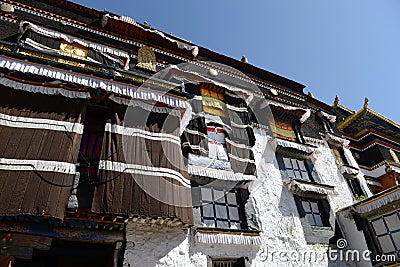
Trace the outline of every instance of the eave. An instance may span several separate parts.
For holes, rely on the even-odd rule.
[[[400,128],[400,124],[392,120],[377,112],[373,110],[368,108],[368,112],[380,119],[398,128],[399,130]]]
[[[276,74],[270,72],[255,66],[248,63],[245,63],[235,59],[215,52],[203,47],[199,47],[199,55],[207,58],[208,59],[228,65],[246,73],[250,73],[258,78],[261,78],[273,82],[277,84],[282,85],[298,93],[303,94],[303,90],[305,87],[305,85],[299,83]]]
[[[136,41],[142,44],[175,54],[187,60],[197,61],[196,57],[193,57],[192,52],[185,49],[179,49],[177,45],[167,40],[156,33],[144,30],[151,27],[137,23],[139,26],[112,18],[109,18],[113,25],[112,27],[107,26],[103,28],[95,27],[92,25],[85,25],[81,22],[74,21],[82,26],[106,33],[115,35],[120,38],[124,38]],[[306,86],[299,83],[278,75],[252,65],[215,52],[203,47],[199,47],[199,57],[200,57],[226,64],[251,75],[258,78],[250,78],[253,80],[260,83],[265,83],[268,85],[267,81],[289,88],[293,93],[297,93],[303,95],[303,90]],[[96,16],[100,18],[106,13],[82,6],[78,4],[66,1],[56,0],[52,1],[46,0],[44,2],[50,3],[74,11],[81,13],[87,12],[90,16]],[[194,44],[180,38],[158,30],[157,31],[170,38],[190,46]],[[4,1],[11,4],[28,8],[28,6],[9,0]],[[39,9],[31,8],[36,12],[41,12]],[[50,12],[44,11],[48,15],[52,15]],[[62,16],[54,14],[57,18]],[[157,30],[152,28],[151,28],[151,30]]]
[[[366,109],[368,109],[368,107],[364,107],[364,108],[355,113],[346,119],[342,122],[338,124],[337,128],[341,131],[348,126],[355,120],[361,116],[365,111],[366,113]]]
[[[336,104],[338,105],[333,105],[332,108],[335,109],[333,108],[338,108],[350,113],[350,114],[354,114],[356,112],[340,104]]]
[[[338,129],[342,131],[344,129],[347,127],[358,118],[363,114],[370,115],[376,117],[381,120],[382,120],[399,129],[400,129],[400,124],[394,121],[375,111],[371,109],[366,105],[364,105],[364,107],[360,110],[349,117],[342,122],[338,124]]]
[[[398,145],[400,148],[400,140],[398,139],[396,139],[382,132],[377,131],[372,129],[373,130],[368,130],[356,136],[351,135],[347,133],[343,133],[343,136],[352,141],[352,143],[361,141],[369,136],[374,136],[374,139],[379,140],[379,138],[381,138]]]
[[[372,212],[376,213],[376,211],[380,209],[384,209],[386,205],[394,202],[399,200],[400,194],[400,185],[398,185],[393,187],[374,195],[355,204],[353,206],[354,211],[360,214],[363,214]]]

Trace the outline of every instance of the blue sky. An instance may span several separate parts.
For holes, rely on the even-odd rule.
[[[270,0],[244,1],[233,0],[173,1],[150,0],[144,1],[74,0],[74,2],[99,10],[105,9],[117,14],[129,16],[140,22],[146,21],[154,27],[220,53],[239,59],[243,54],[247,56],[249,63],[306,85],[305,92],[311,91],[315,97],[332,105],[335,95],[339,95],[340,103],[354,110],[358,110],[363,106],[364,98],[368,96],[370,108],[400,123],[400,113],[397,109],[400,104],[400,0],[338,0],[332,1],[310,0]]]

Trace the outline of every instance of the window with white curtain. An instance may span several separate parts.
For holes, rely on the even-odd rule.
[[[208,143],[209,151],[209,157],[215,159],[226,161],[230,161],[229,160],[228,154],[225,137],[226,138],[225,132],[222,127],[215,125],[208,125],[207,128]]]

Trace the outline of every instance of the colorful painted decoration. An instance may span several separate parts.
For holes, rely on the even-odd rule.
[[[138,51],[138,62],[136,66],[140,68],[146,69],[152,71],[156,71],[156,57],[155,53],[151,50],[151,48],[147,46],[142,46]]]
[[[270,123],[271,129],[274,136],[280,138],[292,141],[296,141],[296,135],[293,126],[290,122],[285,121],[281,121],[275,120],[276,121]]]
[[[88,54],[88,49],[83,46],[76,43],[69,43],[63,40],[61,42],[59,53],[62,55],[70,56],[71,57],[81,59],[86,59],[86,58]]]
[[[224,92],[217,92],[213,90],[204,88],[201,88],[201,91],[203,103],[203,110],[208,113],[219,116],[226,117],[227,117],[227,114],[225,100],[225,96]]]
[[[62,55],[84,60],[87,58],[88,53],[88,49],[83,46],[76,43],[69,43],[63,40],[62,39],[60,46],[59,53]],[[70,62],[66,62],[66,60],[60,58],[58,61],[61,63],[68,63]],[[78,65],[79,67],[83,67],[86,65],[81,63],[76,64],[76,63],[73,65]]]

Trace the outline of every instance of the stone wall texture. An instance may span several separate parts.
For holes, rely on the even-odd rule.
[[[258,180],[253,182],[249,188],[262,229],[260,246],[225,245],[219,244],[202,244],[194,243],[189,229],[156,225],[129,223],[127,227],[127,243],[124,262],[124,267],[131,266],[181,266],[210,267],[212,258],[231,258],[246,257],[246,266],[266,266],[355,266],[354,262],[338,261],[330,261],[327,255],[328,245],[313,245],[307,244],[304,232],[295,203],[293,195],[284,183],[279,170],[274,151],[269,142],[269,138],[264,131],[255,129],[256,143],[253,149],[257,165],[257,172]],[[315,167],[321,179],[322,183],[334,186],[334,190],[328,197],[333,214],[340,209],[351,205],[354,200],[351,192],[343,176],[338,169],[334,156],[326,142],[315,143],[318,147],[312,158]],[[366,187],[364,179],[360,176],[361,184]],[[348,228],[354,230],[355,226],[349,225]]]

